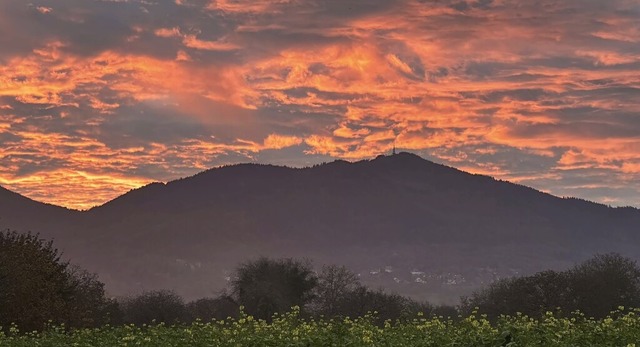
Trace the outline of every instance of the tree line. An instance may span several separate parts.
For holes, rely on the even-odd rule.
[[[228,289],[216,297],[186,302],[173,291],[149,291],[136,296],[116,299],[107,297],[103,284],[93,275],[62,260],[61,255],[52,242],[41,239],[37,234],[0,231],[0,326],[6,329],[13,324],[23,331],[41,330],[50,324],[63,324],[69,328],[82,328],[126,324],[140,325],[158,323],[175,324],[224,319],[239,316],[241,310],[255,318],[269,320],[275,315],[285,313],[296,305],[304,316],[329,318],[346,317],[358,317],[374,311],[377,321],[412,319],[418,315],[452,317],[465,316],[476,311],[493,319],[502,314],[522,313],[534,317],[551,310],[561,314],[579,310],[589,316],[601,318],[620,306],[640,308],[640,269],[635,262],[618,254],[598,255],[566,271],[545,271],[529,276],[500,280],[468,297],[462,297],[459,306],[436,306],[379,290],[373,290],[361,284],[357,275],[343,266],[327,265],[315,272],[310,261],[286,258],[280,259],[260,258],[245,262],[236,268]]]

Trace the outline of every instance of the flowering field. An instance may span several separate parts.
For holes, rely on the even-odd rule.
[[[22,334],[14,329],[0,336],[0,346],[30,347],[45,346],[49,347],[84,346],[147,346],[151,347],[178,346],[202,347],[207,346],[422,346],[543,346],[547,347],[562,346],[607,346],[640,347],[640,310],[626,310],[622,308],[603,320],[595,320],[576,313],[568,318],[559,318],[550,313],[541,319],[533,319],[525,316],[503,317],[493,324],[481,316],[472,316],[455,322],[449,319],[417,317],[409,321],[376,325],[371,315],[358,319],[330,320],[307,320],[300,318],[297,311],[277,317],[270,323],[256,320],[249,316],[243,316],[236,320],[218,321],[206,323],[197,322],[187,326],[170,326],[160,325],[137,327],[131,326],[107,327],[66,332],[60,327],[50,329],[43,333]]]

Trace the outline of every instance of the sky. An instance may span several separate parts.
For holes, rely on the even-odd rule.
[[[244,162],[270,163],[298,167],[339,159],[358,160],[389,153],[393,146],[466,171],[494,176],[561,196],[573,196],[612,205],[640,207],[640,0],[155,0],[0,0],[0,185],[33,199],[77,209],[88,209],[152,181],[171,181],[216,166]]]

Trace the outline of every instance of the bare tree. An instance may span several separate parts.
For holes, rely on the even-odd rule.
[[[348,294],[353,292],[361,286],[358,276],[349,270],[345,266],[329,265],[324,265],[318,277],[318,285],[315,290],[316,296],[312,304],[312,308],[315,313],[324,315],[330,317],[337,315],[338,313],[340,302]]]

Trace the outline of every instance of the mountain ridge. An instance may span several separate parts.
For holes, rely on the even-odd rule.
[[[70,211],[85,212],[97,209],[116,201],[125,196],[132,194],[137,194],[137,192],[151,188],[166,186],[173,183],[198,177],[217,170],[222,170],[230,168],[251,166],[254,167],[267,167],[280,168],[292,170],[302,170],[315,169],[319,167],[329,167],[339,165],[350,165],[362,163],[366,163],[386,158],[401,157],[407,157],[417,159],[425,162],[472,176],[484,177],[492,179],[499,182],[503,182],[533,190],[539,193],[549,195],[564,200],[570,200],[593,204],[613,209],[628,209],[640,211],[640,208],[632,206],[613,206],[599,202],[576,197],[565,196],[561,197],[550,193],[544,192],[529,186],[505,180],[497,179],[492,176],[483,174],[477,174],[458,169],[452,166],[436,163],[409,152],[400,152],[394,155],[379,155],[373,159],[365,159],[352,162],[340,159],[304,167],[294,167],[279,165],[256,163],[244,163],[225,165],[207,169],[190,176],[179,178],[165,182],[158,181],[154,181],[147,184],[130,190],[102,204],[94,206],[86,210],[79,210],[45,202],[30,198],[0,185],[0,198],[2,198],[2,194],[14,194],[29,201]]]
[[[102,205],[86,211],[52,215],[31,228],[46,237],[52,235],[71,260],[99,274],[111,292],[120,295],[146,289],[173,289],[191,299],[223,288],[229,273],[237,263],[261,255],[280,257],[310,257],[318,263],[344,264],[361,274],[364,282],[385,287],[401,293],[438,302],[448,302],[499,276],[528,273],[549,268],[561,268],[600,252],[614,251],[634,255],[640,253],[640,210],[558,197],[525,186],[497,180],[489,176],[473,174],[432,162],[409,153],[353,162],[335,161],[304,168],[293,168],[264,164],[239,164],[210,169],[189,177],[163,183],[152,183],[130,191]],[[442,279],[443,273],[455,274],[457,285],[415,281],[413,268]],[[374,269],[391,267],[403,273],[388,275]],[[5,214],[0,204],[0,223]]]
[[[631,206],[611,206],[599,202],[573,197],[561,197],[524,185],[506,180],[500,180],[488,175],[471,173],[449,166],[443,164],[439,164],[420,157],[414,154],[406,152],[401,152],[393,156],[379,155],[375,159],[367,160],[368,159],[351,162],[343,160],[338,160],[306,167],[291,167],[268,164],[252,163],[246,163],[227,165],[213,168],[205,170],[190,176],[166,182],[153,182],[125,193],[112,200],[100,205],[94,207],[89,210],[98,209],[131,193],[135,192],[141,189],[146,189],[150,187],[168,186],[179,182],[193,180],[191,179],[210,178],[206,176],[217,173],[220,170],[236,169],[250,167],[261,167],[290,170],[294,171],[298,170],[327,169],[335,167],[339,165],[343,166],[350,165],[360,165],[389,159],[393,159],[392,163],[398,163],[398,159],[409,158],[415,162],[422,164],[427,163],[437,167],[452,170],[455,172],[470,176],[486,178],[499,182],[504,182],[543,194],[563,200],[568,200],[597,205],[613,209],[630,209],[640,211],[638,208]]]

